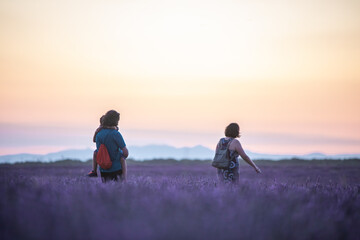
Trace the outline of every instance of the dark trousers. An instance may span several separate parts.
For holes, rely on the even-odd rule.
[[[122,170],[117,170],[119,171],[111,172],[100,172],[101,174],[102,182],[112,181],[116,181],[121,180],[122,172]]]

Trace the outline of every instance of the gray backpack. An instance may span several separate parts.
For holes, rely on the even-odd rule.
[[[230,162],[230,154],[228,149],[233,139],[227,144],[227,145],[226,149],[220,149],[222,148],[218,147],[213,160],[212,162],[212,166],[216,168],[222,169],[226,169],[229,168]],[[218,144],[218,146],[220,146],[221,142],[221,139]]]

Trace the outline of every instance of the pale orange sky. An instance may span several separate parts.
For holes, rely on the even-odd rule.
[[[299,154],[312,152],[335,153],[360,153],[360,39],[360,1],[354,1],[183,1],[136,1],[33,1],[0,1],[0,155],[23,152],[42,153],[69,148],[95,147],[91,141],[100,116],[111,108],[121,112],[121,130],[128,145],[167,144],[179,147],[201,145],[213,148],[228,122],[239,122],[242,133],[241,142],[246,150],[262,153],[290,153]]]

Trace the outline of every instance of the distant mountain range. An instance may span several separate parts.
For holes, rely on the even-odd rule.
[[[214,151],[210,149],[200,145],[192,147],[186,147],[178,148],[166,145],[148,145],[144,146],[129,146],[130,158],[141,161],[155,159],[175,159],[177,160],[186,159],[195,160],[193,159],[203,160],[212,159],[214,155]],[[0,156],[0,163],[32,162],[37,161],[48,162],[67,159],[71,159],[85,161],[92,159],[93,150],[88,148],[89,149],[80,149],[66,150],[42,155],[38,154],[24,154],[4,155]],[[327,155],[320,153],[314,153],[303,155],[285,155],[263,154],[246,151],[250,158],[254,160],[262,159],[271,160],[276,160],[297,158],[306,160],[317,159],[341,159],[360,158],[360,154],[349,154]]]

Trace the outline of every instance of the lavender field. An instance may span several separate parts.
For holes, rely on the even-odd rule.
[[[360,164],[325,165],[307,164],[297,165],[289,164],[259,165],[264,173],[258,174],[247,166],[240,166],[240,183],[236,185],[223,185],[218,182],[213,168],[207,164],[180,164],[176,165],[136,164],[129,165],[129,176],[127,184],[115,182],[103,184],[99,178],[86,178],[86,174],[90,169],[90,165],[24,164],[26,165],[0,165],[0,239],[7,239],[360,239]]]

